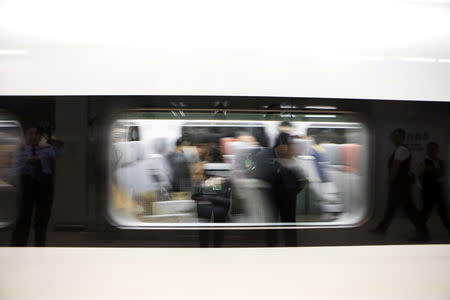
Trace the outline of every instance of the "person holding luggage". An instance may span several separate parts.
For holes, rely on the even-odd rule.
[[[267,183],[271,186],[267,192],[270,204],[270,207],[266,213],[269,214],[264,218],[269,222],[280,222],[296,223],[296,199],[297,195],[305,186],[306,180],[300,169],[296,168],[295,161],[293,155],[293,145],[291,137],[289,133],[281,132],[275,141],[274,147],[263,150],[256,156],[256,167],[254,177]],[[292,231],[285,231],[286,236],[285,241],[287,246],[295,246],[297,243],[296,232]],[[277,241],[276,233],[272,230],[267,232],[266,241],[269,246],[276,245]]]

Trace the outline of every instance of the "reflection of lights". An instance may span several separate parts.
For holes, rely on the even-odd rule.
[[[280,108],[283,109],[292,109],[297,108],[297,106],[289,105],[281,105]]]
[[[27,55],[29,52],[27,50],[17,49],[0,49],[0,55],[11,56]]]
[[[290,114],[280,114],[280,117],[287,118],[291,118],[296,117],[296,115]]]
[[[417,57],[401,57],[400,60],[406,62],[421,62],[428,63],[435,62],[436,60],[435,58]]]
[[[174,115],[172,116],[178,117],[178,115],[175,111],[172,111],[170,112]]]
[[[440,63],[450,63],[450,58],[442,58],[440,59],[436,60]]]
[[[185,117],[185,113],[183,111],[179,111],[180,115],[183,117]]]
[[[305,106],[304,108],[306,109],[310,109],[325,110],[334,110],[338,109],[334,106]]]
[[[305,115],[305,117],[310,118],[336,118],[336,115]]]

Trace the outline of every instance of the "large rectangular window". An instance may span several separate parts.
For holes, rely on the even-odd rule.
[[[109,197],[108,208],[111,219],[119,226],[142,227],[178,226],[195,227],[219,226],[235,227],[355,225],[365,217],[368,209],[368,135],[363,125],[354,114],[338,112],[331,114],[297,112],[281,113],[238,111],[178,111],[141,111],[122,114],[114,120],[111,126],[109,170]]]

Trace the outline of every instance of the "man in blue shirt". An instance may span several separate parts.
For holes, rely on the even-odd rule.
[[[47,139],[47,145],[40,145],[43,135],[37,127],[30,127],[25,132],[25,141],[26,145],[16,154],[13,165],[13,177],[20,180],[21,188],[21,201],[15,228],[12,237],[11,246],[25,246],[27,242],[29,234],[32,216],[34,211],[35,246],[45,246],[46,234],[47,226],[50,218],[53,198],[53,178],[54,172],[53,168],[54,160],[63,153],[63,144],[61,141],[53,140],[50,133]]]

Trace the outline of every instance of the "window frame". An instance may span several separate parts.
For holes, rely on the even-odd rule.
[[[106,147],[103,147],[103,154],[107,153],[105,184],[106,190],[103,209],[105,218],[109,224],[119,229],[130,230],[229,230],[251,230],[258,229],[262,230],[273,229],[316,229],[339,228],[353,228],[362,226],[369,221],[373,213],[372,192],[370,184],[372,176],[370,168],[371,162],[371,151],[373,144],[371,140],[369,124],[362,113],[354,111],[347,111],[335,110],[331,111],[319,110],[283,109],[223,109],[223,111],[241,113],[279,113],[280,117],[276,120],[270,120],[280,122],[287,119],[281,119],[281,114],[289,114],[298,113],[305,114],[349,116],[358,121],[346,122],[358,124],[363,133],[365,142],[364,149],[366,153],[362,163],[365,165],[366,173],[364,176],[364,184],[363,195],[366,208],[363,215],[360,216],[356,222],[345,224],[335,224],[332,222],[299,222],[294,225],[290,223],[285,225],[281,222],[264,224],[260,223],[246,225],[246,223],[220,223],[148,223],[148,225],[130,225],[122,224],[116,221],[110,210],[111,198],[111,174],[109,164],[110,147],[112,146],[111,131],[114,122],[118,120],[138,120],[138,118],[129,118],[119,119],[123,116],[150,113],[166,113],[174,111],[179,111],[204,113],[218,111],[214,108],[133,108],[131,109],[124,109],[113,113],[108,116],[105,129],[106,137]],[[314,123],[329,124],[336,127],[331,128],[356,128],[346,125],[338,126],[339,122],[330,122],[330,118],[314,118],[307,122],[314,124],[311,128],[320,128]],[[216,121],[240,122],[244,120],[220,120],[204,119],[200,120],[187,118],[183,121],[203,122]],[[264,120],[249,119],[244,121],[257,123]],[[163,118],[156,118],[153,120],[163,120]]]

